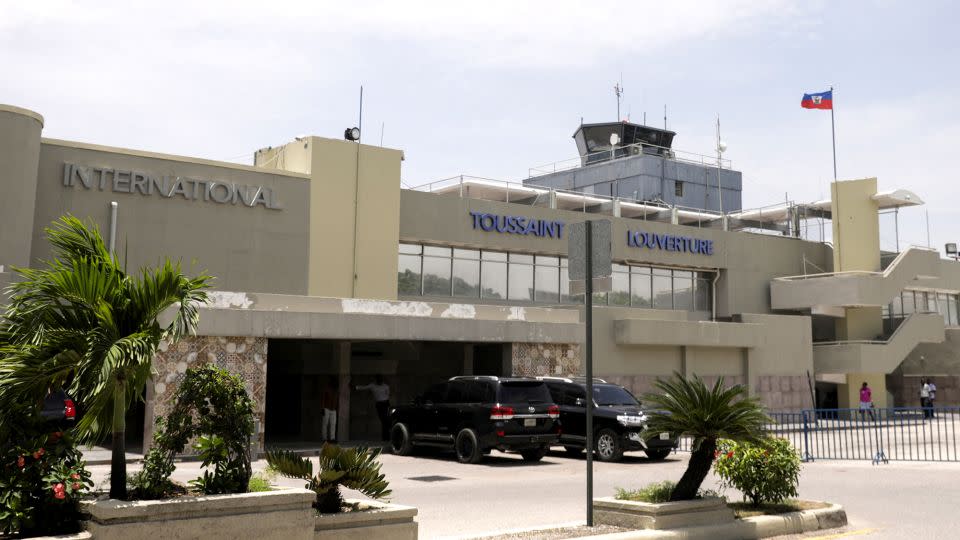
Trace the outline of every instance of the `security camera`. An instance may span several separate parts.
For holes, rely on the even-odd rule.
[[[344,133],[345,140],[352,141],[359,141],[360,137],[360,130],[357,126],[352,128],[347,128]]]

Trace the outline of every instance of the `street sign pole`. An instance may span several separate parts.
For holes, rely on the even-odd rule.
[[[592,502],[593,496],[593,448],[594,444],[593,429],[593,379],[592,352],[593,338],[592,331],[593,289],[592,220],[585,220],[585,227],[585,343],[585,373],[587,381],[586,388],[586,462],[587,466],[586,477],[586,522],[589,527],[594,527]]]

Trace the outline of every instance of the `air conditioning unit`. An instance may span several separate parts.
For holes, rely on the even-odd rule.
[[[638,155],[643,153],[643,147],[639,145],[635,145],[630,147],[630,154],[633,155]]]

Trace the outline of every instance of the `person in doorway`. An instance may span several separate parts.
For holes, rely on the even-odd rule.
[[[872,421],[875,420],[873,413],[872,391],[867,382],[863,382],[860,391],[860,406],[859,406],[861,418],[864,416],[864,410],[868,413]]]
[[[337,443],[337,410],[339,399],[338,393],[333,381],[328,380],[321,394],[321,406],[323,410],[323,415],[321,429],[321,436],[325,442],[333,443]]]
[[[375,382],[365,385],[355,386],[356,390],[369,390],[373,396],[377,413],[381,426],[381,439],[385,441],[389,439],[389,432],[390,428],[389,421],[389,401],[390,391],[389,387],[384,381],[383,376],[379,374],[375,376]]]
[[[937,388],[932,378],[928,378],[927,381],[929,397],[928,398],[928,407],[930,414],[930,418],[935,418],[935,408],[936,392]]]

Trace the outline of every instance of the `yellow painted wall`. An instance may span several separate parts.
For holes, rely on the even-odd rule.
[[[879,227],[878,204],[871,198],[877,191],[877,178],[868,178],[859,180],[839,181],[831,184],[831,192],[832,200],[831,209],[833,216],[834,270],[839,272],[859,270],[868,271],[880,271]]]
[[[867,382],[872,392],[872,399],[875,408],[886,408],[888,405],[887,401],[886,378],[885,374],[863,373],[852,373],[847,375],[847,384],[842,384],[838,385],[838,400],[840,408],[859,408],[859,393],[863,382]]]

